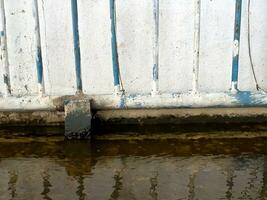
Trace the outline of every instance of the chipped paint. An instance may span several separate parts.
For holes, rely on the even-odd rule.
[[[82,99],[89,99],[92,103],[92,109],[96,110],[115,109],[135,109],[164,108],[194,108],[217,107],[252,107],[250,106],[259,107],[267,107],[267,94],[260,92],[252,92],[248,91],[240,92],[234,93],[229,92],[217,93],[191,93],[193,92],[186,93],[166,94],[162,94],[155,96],[151,96],[150,94],[144,95],[128,95],[114,96],[113,94],[109,95],[84,95]],[[32,96],[26,97],[16,97],[0,98],[0,110],[63,110],[64,102],[69,99],[79,99],[82,97],[74,96],[59,97],[53,96],[44,97]]]
[[[238,90],[238,82],[239,64],[239,55],[240,41],[241,27],[242,1],[243,0],[236,0],[235,11],[235,18],[234,33],[233,52],[232,71],[232,85],[231,89],[233,93],[236,93]]]
[[[233,47],[233,57],[235,57],[239,55],[239,40],[234,40]]]

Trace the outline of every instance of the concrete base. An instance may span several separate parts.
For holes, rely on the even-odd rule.
[[[155,135],[166,135],[166,133],[171,133],[175,135],[179,134],[192,132],[210,134],[219,131],[221,138],[225,133],[225,131],[234,131],[233,135],[240,131],[244,131],[246,132],[250,131],[254,132],[267,130],[267,108],[199,108],[197,109],[143,109],[115,110],[98,111],[94,116],[93,124],[94,136],[109,134],[116,134],[123,136],[129,132],[131,136],[145,136],[149,135],[152,137],[158,137]]]
[[[139,109],[117,110],[110,110],[94,111],[94,117],[93,121],[97,120],[105,123],[121,125],[124,124],[142,125],[157,124],[184,124],[213,123],[217,124],[232,123],[245,123],[249,122],[256,123],[267,123],[267,108],[201,108],[197,109]],[[0,127],[9,126],[63,126],[66,114],[62,111],[15,111],[0,111]],[[79,100],[73,100],[66,104],[65,108],[67,113],[70,112],[66,110],[70,108],[71,102],[79,102]],[[89,113],[89,107],[84,107],[86,112],[86,109]],[[86,101],[88,105],[89,106],[89,101]]]
[[[122,131],[132,131],[137,130],[143,132],[148,127],[156,127],[151,131],[147,132],[151,137],[155,137],[158,132],[184,132],[188,132],[192,131],[199,132],[203,131],[211,136],[209,129],[216,130],[224,130],[229,128],[235,131],[246,131],[251,130],[267,133],[267,108],[199,108],[197,109],[138,109],[93,111],[92,129],[97,136],[100,133],[109,133],[113,132],[126,134]],[[66,103],[66,113],[59,111],[0,111],[0,127],[11,126],[24,126],[28,128],[32,126],[61,126],[63,129],[56,134],[63,135],[64,120],[66,120],[66,137],[70,139],[75,138],[90,138],[91,118],[91,113],[89,101],[73,100]],[[44,136],[48,136],[46,132],[42,132],[38,130]],[[224,136],[226,132],[220,133],[220,137]],[[237,134],[234,131],[233,135]]]
[[[91,112],[90,101],[88,100],[72,100],[65,103],[65,137],[68,139],[90,139],[91,133],[90,135],[91,129],[91,123],[92,117]]]
[[[211,123],[215,124],[244,123],[267,123],[267,108],[254,108],[198,108],[176,109],[141,109],[109,110],[99,111],[95,114],[94,118],[101,121],[105,123],[120,125],[124,124],[128,125],[130,124],[137,125],[176,124],[207,124]]]

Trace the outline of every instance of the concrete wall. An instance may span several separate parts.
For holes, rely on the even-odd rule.
[[[117,0],[117,28],[119,59],[122,79],[126,92],[143,94],[151,92],[152,82],[153,52],[153,0]],[[192,89],[192,73],[194,46],[194,0],[160,0],[160,35],[159,44],[160,48],[159,85],[160,91],[165,93],[182,92],[187,92]],[[235,0],[201,0],[201,27],[199,79],[199,90],[205,92],[217,92],[228,91],[231,86],[232,53],[234,26]],[[74,55],[73,48],[73,38],[71,20],[71,5],[70,1],[39,0],[40,25],[44,71],[45,92],[50,95],[60,95],[75,94],[76,88]],[[78,0],[82,76],[83,82],[83,89],[86,94],[113,94],[113,84],[110,23],[109,12],[109,1],[105,0]],[[38,93],[36,67],[35,62],[34,19],[32,13],[32,1],[26,0],[7,0],[5,4],[7,31],[7,40],[10,69],[11,87],[13,95],[32,95]],[[252,53],[258,78],[262,87],[267,87],[267,58],[266,54],[267,30],[267,0],[258,0],[251,3]],[[243,90],[256,90],[248,58],[247,31],[247,0],[243,1],[240,59],[239,87]],[[5,88],[1,80],[0,86],[1,94]]]

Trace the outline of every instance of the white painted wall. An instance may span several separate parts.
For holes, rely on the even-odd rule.
[[[127,93],[147,93],[151,92],[152,78],[153,14],[152,0],[117,0],[117,22],[119,55],[123,83]],[[186,92],[192,88],[192,72],[194,25],[194,0],[160,0],[160,80],[159,84],[161,92]],[[201,11],[200,71],[199,77],[200,91],[209,92],[228,91],[231,83],[231,69],[234,16],[234,0],[202,0]],[[57,95],[74,94],[76,88],[72,35],[70,0],[57,1],[49,0],[39,0],[40,25],[43,55],[45,88],[47,94]],[[78,0],[82,68],[82,75],[84,92],[88,94],[111,94],[113,90],[113,82],[110,40],[109,0]],[[16,95],[37,94],[37,82],[35,62],[35,46],[33,38],[33,28],[32,4],[31,0],[6,0],[5,4],[7,24],[8,44],[12,91]],[[259,81],[263,87],[267,88],[267,44],[267,0],[252,1],[251,17],[252,29],[252,52]],[[240,57],[240,90],[256,90],[248,58],[247,33],[247,1],[244,0]],[[3,90],[3,83],[1,83],[0,90]]]
[[[182,92],[190,90],[192,87],[193,55],[192,53],[194,49],[193,45],[194,29],[194,1],[182,0],[178,1],[174,0],[162,0],[160,6],[160,67],[159,71],[160,77],[160,90],[164,92]]]
[[[44,75],[45,89],[48,94],[57,95],[71,94],[75,93],[76,88],[75,75],[75,64],[74,60],[73,47],[71,15],[71,8],[70,1],[39,0],[39,5],[40,25],[41,35],[42,49],[44,69]]]
[[[263,88],[267,88],[267,48],[266,44],[267,40],[267,11],[266,13],[267,7],[267,1],[263,0],[259,0],[255,1],[252,0],[251,3],[251,40],[252,44],[251,49],[255,67],[255,70],[260,84]],[[248,52],[247,31],[247,6],[244,5],[243,13],[243,17],[242,26],[243,24],[241,43],[241,49],[240,54],[241,52],[240,66],[241,64],[240,73],[240,89],[245,90],[251,90],[255,89],[255,85],[251,69],[249,62]],[[244,3],[245,5],[247,4],[247,0],[245,0]]]
[[[201,91],[209,91],[213,92],[224,91],[228,91],[230,87],[231,80],[232,66],[232,51],[234,31],[235,3],[235,1],[229,0],[216,0],[210,1],[204,0],[202,1],[201,18],[201,33],[200,46],[200,71],[199,82]]]
[[[10,79],[12,86],[12,94],[22,95],[36,93],[37,91],[37,80],[35,64],[35,52],[34,29],[34,20],[32,14],[32,2],[25,0],[9,0],[5,2],[6,19],[7,29],[7,40],[8,50],[10,69]]]

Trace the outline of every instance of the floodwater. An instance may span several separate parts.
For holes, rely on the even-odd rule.
[[[11,199],[23,199],[28,200],[32,199],[59,200],[89,199],[104,200],[128,199],[153,200],[159,199],[172,200],[190,200],[197,199],[201,200],[230,199],[267,199],[267,141],[263,139],[218,140],[154,140],[132,141],[100,141],[84,142],[65,141],[60,138],[48,137],[50,138],[37,138],[25,139],[21,138],[0,140],[0,199],[6,200]]]

